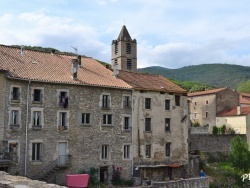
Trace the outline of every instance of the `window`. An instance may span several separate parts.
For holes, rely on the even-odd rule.
[[[166,153],[166,157],[170,157],[170,149],[171,143],[166,143],[166,147],[165,151]]]
[[[197,113],[194,113],[194,118],[197,119],[198,119]]]
[[[151,98],[145,98],[145,109],[151,109]]]
[[[131,43],[126,43],[126,52],[127,54],[131,54]]]
[[[205,113],[205,118],[208,118],[208,112]]]
[[[131,104],[130,97],[128,96],[124,96],[123,99],[123,107],[126,108],[131,108]]]
[[[41,127],[41,111],[34,111],[33,114],[33,127]]]
[[[208,105],[208,100],[206,100],[206,105]]]
[[[175,104],[176,106],[180,106],[180,96],[179,95],[175,95]]]
[[[32,161],[41,161],[41,155],[42,151],[41,153],[42,148],[42,144],[40,143],[32,143]]]
[[[124,130],[129,130],[130,126],[130,118],[128,117],[124,117]]]
[[[112,114],[104,114],[103,117],[103,125],[112,125]]]
[[[12,87],[11,99],[17,101],[21,100],[20,99],[20,88],[18,87]]]
[[[107,161],[108,157],[108,148],[109,150],[108,145],[103,145],[101,151],[101,159],[106,159]]]
[[[19,111],[17,110],[11,110],[10,125],[10,129],[15,130],[19,129],[20,125],[19,124]]]
[[[82,113],[81,122],[83,124],[90,124],[90,118],[91,114],[89,113]]]
[[[115,46],[115,54],[119,53],[118,52],[118,43],[116,41]]]
[[[130,159],[130,145],[124,145],[124,159]]]
[[[194,102],[194,105],[197,105],[197,102]]]
[[[59,97],[59,105],[65,108],[69,107],[68,106],[68,99],[67,92],[65,91],[61,91]]]
[[[151,118],[145,118],[145,131],[147,132],[151,131]]]
[[[170,118],[165,118],[165,131],[168,132],[170,131]]]
[[[60,112],[59,115],[59,128],[63,129],[67,129],[68,128],[67,121],[67,113],[65,112]]]
[[[130,70],[132,69],[132,63],[131,59],[127,59],[127,69]]]
[[[33,102],[41,102],[42,100],[42,96],[41,89],[34,89],[33,98]]]
[[[170,110],[170,100],[166,99],[165,102],[165,110]]]
[[[110,109],[110,98],[109,100],[110,96],[108,95],[102,95],[102,109]]]
[[[146,158],[151,158],[151,145],[146,145],[145,152]]]

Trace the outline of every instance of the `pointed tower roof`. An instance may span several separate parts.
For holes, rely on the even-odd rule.
[[[124,24],[117,39],[118,40],[124,40],[122,41],[127,40],[133,41],[132,40],[128,31],[125,25]]]

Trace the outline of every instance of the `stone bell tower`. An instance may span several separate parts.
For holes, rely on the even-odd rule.
[[[112,55],[111,59],[112,63],[112,69],[116,63],[118,65],[118,69],[121,70],[135,72],[137,71],[137,43],[135,39],[133,40],[132,40],[128,31],[125,25],[124,24],[117,39],[112,41]]]

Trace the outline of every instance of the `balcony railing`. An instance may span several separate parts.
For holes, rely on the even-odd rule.
[[[13,130],[19,130],[20,126],[19,124],[10,124],[10,129]]]

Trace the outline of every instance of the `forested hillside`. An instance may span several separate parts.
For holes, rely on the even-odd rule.
[[[235,65],[227,64],[203,64],[201,65],[197,65],[189,66],[177,69],[171,69],[160,67],[149,67],[140,69],[137,71],[141,72],[153,74],[161,75],[165,77],[170,78],[181,81],[187,81],[198,82],[204,84],[211,85],[217,87],[228,87],[232,89],[234,89],[242,82],[248,80],[250,80],[250,67],[244,66]]]

